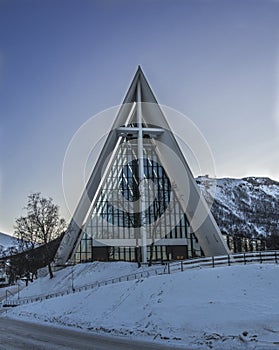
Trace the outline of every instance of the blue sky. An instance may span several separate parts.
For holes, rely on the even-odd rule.
[[[279,100],[279,0],[144,0],[140,1],[46,0],[0,0],[0,220],[0,231],[12,233],[14,219],[21,214],[29,193],[40,190],[44,196],[51,196],[60,205],[63,215],[67,217],[62,188],[62,165],[67,146],[77,129],[94,114],[121,102],[138,65],[141,65],[160,103],[175,108],[190,117],[202,131],[212,150],[216,164],[216,177],[268,176],[279,181]]]

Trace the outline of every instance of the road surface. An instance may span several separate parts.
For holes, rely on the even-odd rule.
[[[17,350],[22,349],[27,350],[154,350],[159,350],[176,349],[179,347],[171,346],[164,346],[160,344],[153,344],[145,342],[135,342],[131,340],[95,335],[70,329],[57,328],[55,327],[15,320],[0,317],[0,350]]]

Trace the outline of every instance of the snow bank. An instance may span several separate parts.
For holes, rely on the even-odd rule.
[[[145,270],[146,268],[138,269],[137,264],[135,263],[122,262],[96,262],[84,264],[79,264],[74,266],[70,266],[54,273],[54,278],[50,280],[48,276],[34,280],[34,282],[29,284],[20,294],[21,297],[27,297],[45,295],[57,292],[64,291],[82,286],[123,276]]]
[[[108,333],[113,335],[140,336],[159,342],[182,344],[189,348],[206,349],[210,348],[219,349],[270,349],[279,345],[279,301],[278,297],[279,283],[278,275],[279,265],[258,265],[223,267],[187,271],[170,275],[163,275],[142,280],[119,283],[92,290],[15,308],[7,313],[8,317],[28,319],[34,321],[55,323],[61,325],[77,327],[93,332]],[[108,273],[107,269],[99,265],[99,277]],[[111,264],[112,271],[116,268],[117,264]],[[63,281],[69,283],[69,278]]]

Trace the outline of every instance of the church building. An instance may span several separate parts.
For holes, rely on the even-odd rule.
[[[103,147],[98,156],[67,230],[58,249],[55,260],[57,265],[63,265],[68,262],[111,261],[136,261],[141,263],[176,260],[205,256],[229,254],[229,250],[213,217],[197,185],[184,155],[160,106],[157,101],[140,66],[134,77],[122,104],[115,118],[112,128],[109,132]]]

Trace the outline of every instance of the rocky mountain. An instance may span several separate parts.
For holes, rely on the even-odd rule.
[[[0,231],[0,257],[6,254],[8,254],[8,255],[13,252],[17,250],[16,249],[18,245],[17,240],[16,238],[4,233],[1,233]]]
[[[223,233],[232,234],[237,234],[254,237],[267,236],[272,234],[279,235],[279,182],[263,177],[250,177],[239,179],[230,178],[214,179],[205,176],[203,177],[198,177],[196,181],[201,190],[204,195],[207,202],[212,205],[211,210],[216,221]]]

